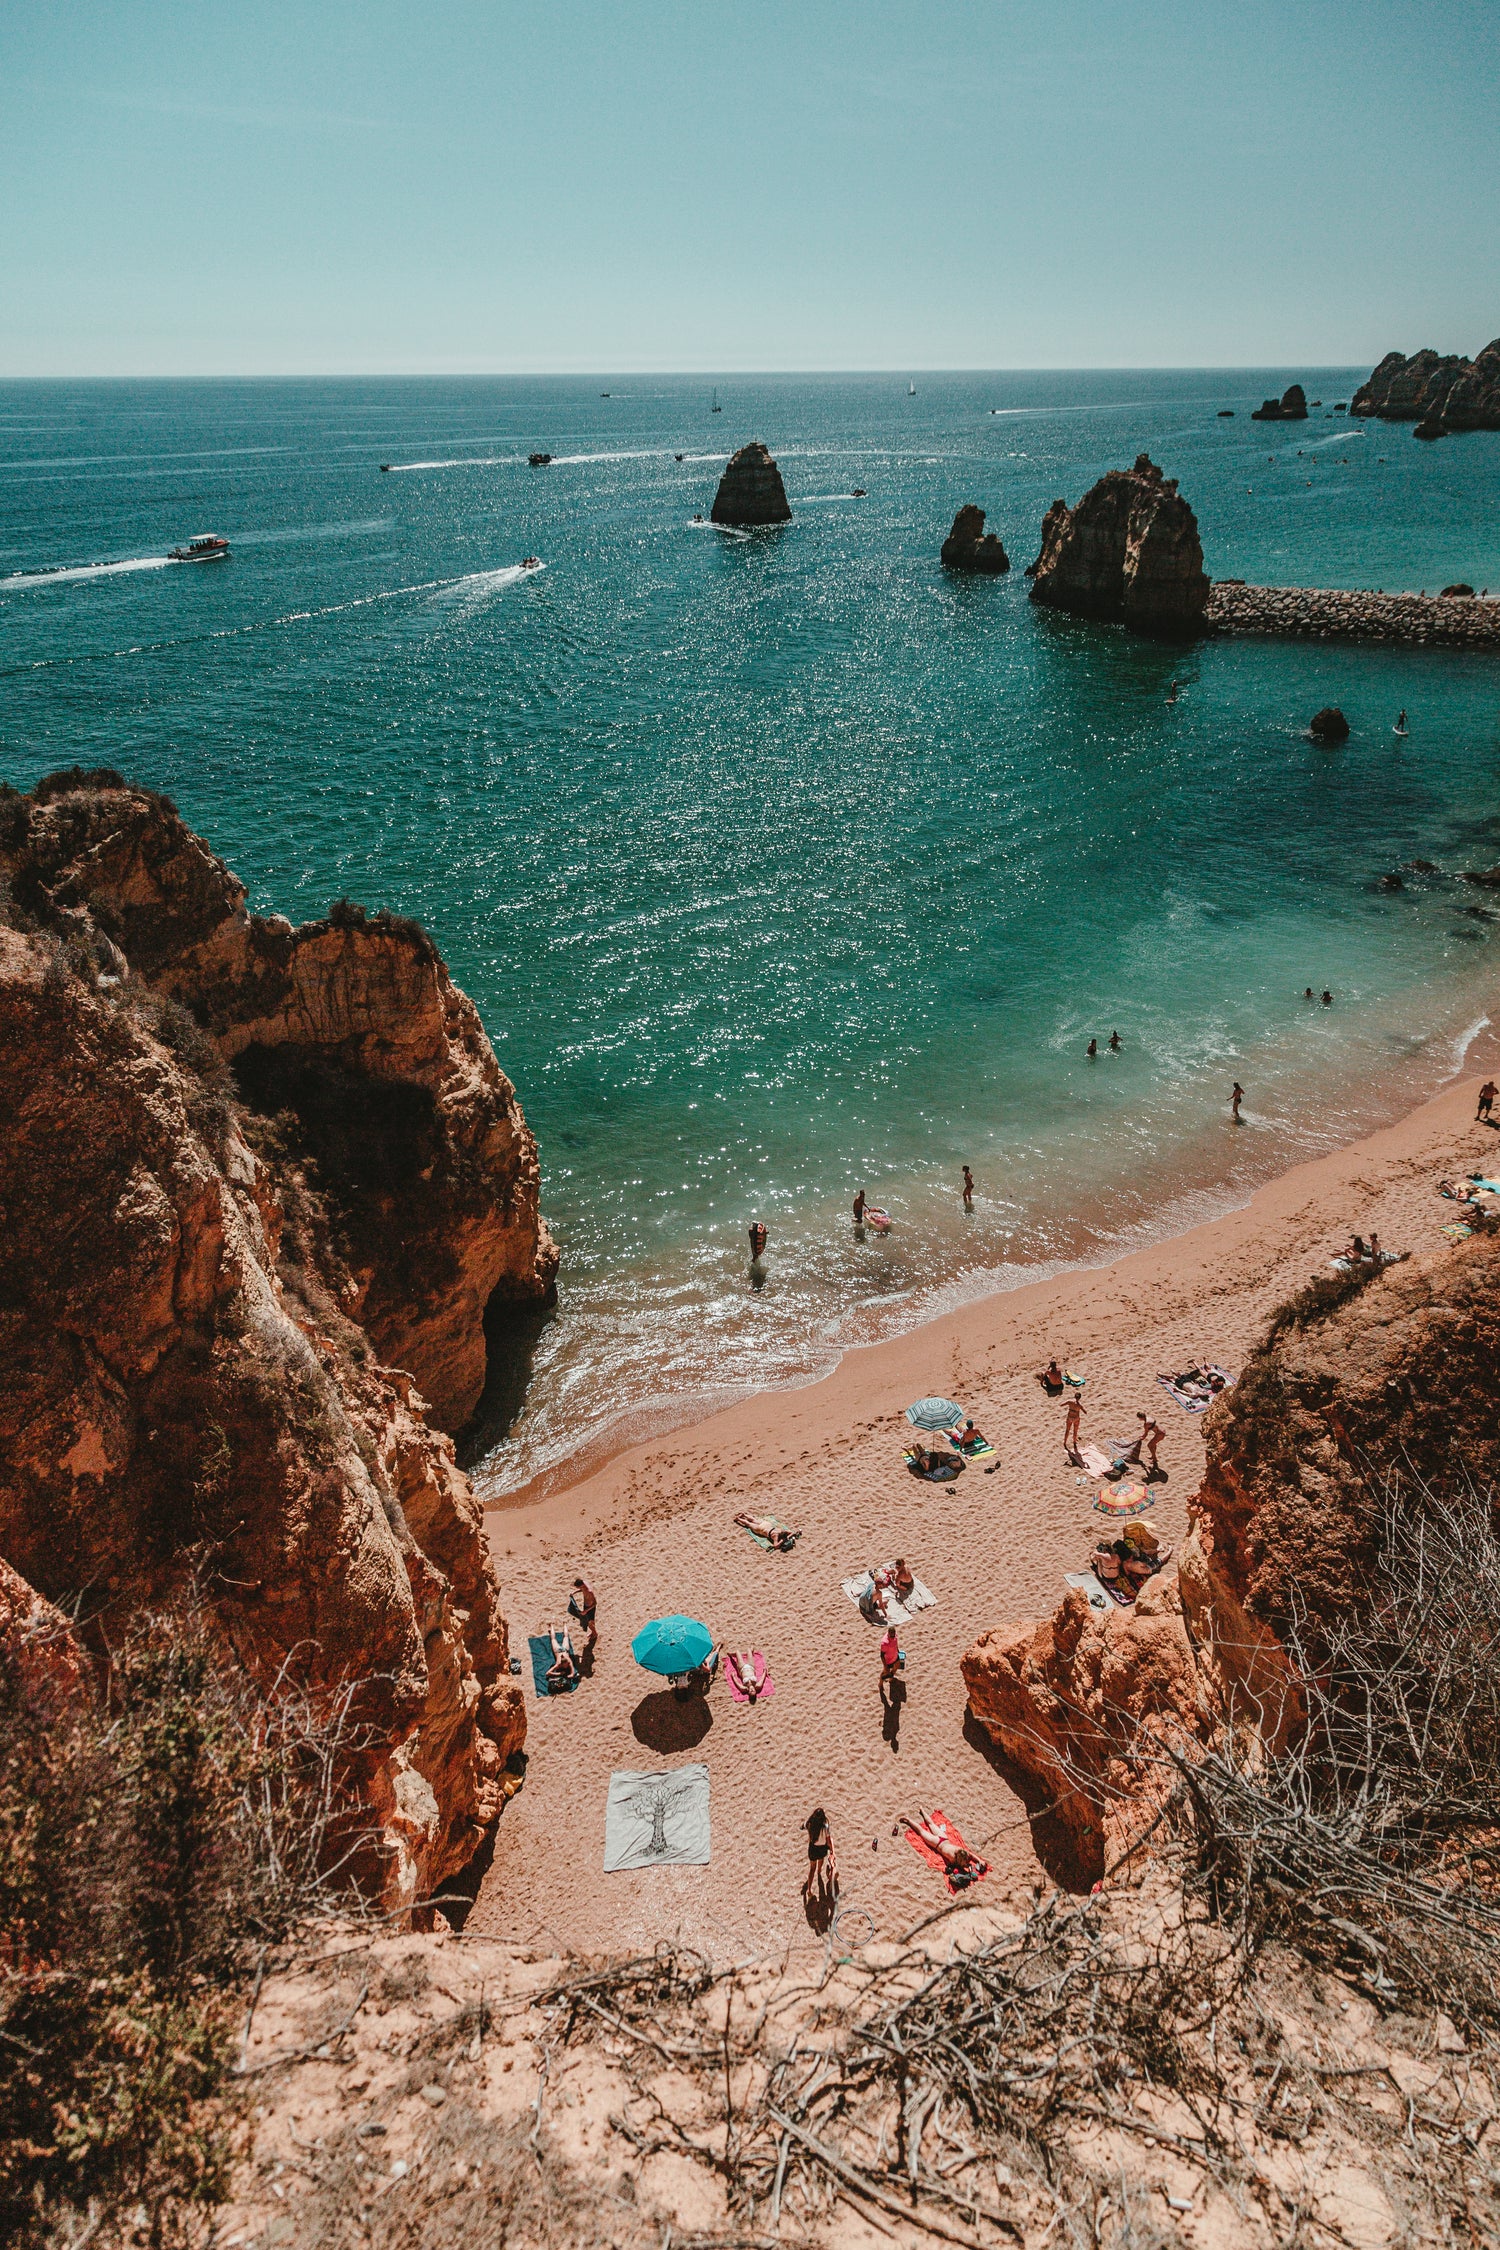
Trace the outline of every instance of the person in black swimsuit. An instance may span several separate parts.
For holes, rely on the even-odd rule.
[[[808,1837],[808,1867],[803,1889],[804,1900],[810,1904],[831,1903],[837,1898],[839,1887],[838,1865],[825,1812],[822,1808],[815,1808],[805,1824]]]

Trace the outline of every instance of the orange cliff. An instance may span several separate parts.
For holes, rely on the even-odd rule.
[[[1500,1236],[1481,1234],[1455,1248],[1390,1268],[1341,1301],[1329,1283],[1275,1315],[1234,1385],[1206,1416],[1207,1473],[1189,1508],[1192,1529],[1176,1561],[1131,1606],[1098,1613],[1073,1589],[1049,1620],[983,1632],[960,1661],[973,1717],[1038,1789],[1063,1838],[1066,1879],[1082,1887],[1112,1873],[1139,1872],[1150,1828],[1184,1761],[1231,1732],[1274,1750],[1296,1732],[1303,1708],[1287,1639],[1315,1647],[1319,1628],[1358,1607],[1377,1562],[1375,1489],[1387,1475],[1443,1483],[1463,1474],[1485,1489],[1500,1480],[1500,1446],[1492,1399],[1500,1358]]]
[[[417,925],[347,907],[304,929],[246,913],[243,888],[163,800],[106,774],[73,773],[0,798],[0,1350],[0,1557],[97,1635],[194,1578],[238,1651],[265,1675],[288,1660],[311,1680],[362,1679],[363,1785],[380,1827],[384,1895],[398,1905],[439,1885],[468,1859],[500,1808],[503,1765],[526,1731],[480,1511],[445,1432],[472,1413],[484,1382],[486,1305],[546,1299],[557,1258],[539,1213],[536,1145],[474,1011]]]

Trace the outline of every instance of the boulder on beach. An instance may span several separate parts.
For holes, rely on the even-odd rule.
[[[939,551],[941,563],[948,568],[972,573],[998,575],[1008,571],[1011,564],[998,534],[985,532],[986,511],[974,504],[966,504],[957,511],[950,533]]]
[[[1314,740],[1323,743],[1339,743],[1347,739],[1351,728],[1339,707],[1323,707],[1310,719],[1308,731]]]
[[[1464,582],[1456,582],[1442,588],[1439,598],[1472,598],[1475,591],[1471,584]]]
[[[1500,428],[1500,341],[1497,337],[1471,361],[1458,355],[1440,355],[1428,347],[1408,357],[1395,350],[1386,355],[1354,397],[1349,410],[1355,415],[1418,423],[1417,435],[1436,436],[1451,431]]]
[[[710,515],[713,523],[740,528],[753,528],[790,522],[791,512],[778,466],[763,442],[755,441],[739,449],[729,460],[718,487]]]
[[[1307,419],[1308,407],[1303,387],[1295,383],[1288,387],[1279,400],[1273,397],[1265,399],[1260,408],[1253,411],[1251,418],[1262,421],[1282,421]]]
[[[1063,499],[1055,502],[1043,522],[1040,554],[1028,569],[1034,601],[1076,613],[1118,621],[1144,632],[1179,635],[1200,631],[1209,591],[1195,515],[1171,480],[1143,453],[1129,471],[1108,471],[1071,511]]]

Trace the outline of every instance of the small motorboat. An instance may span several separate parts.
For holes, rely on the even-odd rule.
[[[393,465],[388,463],[379,464],[381,473],[390,473]]]
[[[711,411],[715,413],[721,412],[722,408],[718,400],[716,387],[714,389],[712,395]]]
[[[221,535],[198,535],[185,545],[170,550],[168,559],[181,562],[201,563],[228,558],[230,552],[229,543]]]
[[[674,459],[677,463],[681,463],[684,459],[684,455],[679,452],[674,455]]]
[[[867,496],[866,488],[852,488],[851,497],[863,497]]]
[[[520,567],[524,570],[530,570],[542,567],[540,559],[532,554],[523,558]]]
[[[532,452],[528,457],[528,464],[533,467],[549,465],[553,458],[549,452]]]

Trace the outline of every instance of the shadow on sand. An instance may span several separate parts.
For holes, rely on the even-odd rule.
[[[713,1714],[703,1694],[680,1696],[669,1690],[659,1690],[644,1697],[631,1714],[632,1731],[642,1744],[661,1755],[670,1755],[694,1748],[702,1742],[713,1724]]]
[[[1019,1799],[1030,1821],[1032,1847],[1044,1871],[1057,1886],[1074,1894],[1086,1894],[1104,1873],[1102,1843],[1097,1854],[1084,1854],[1056,1812],[1042,1784],[1014,1763],[992,1739],[971,1711],[967,1711],[962,1729],[964,1740],[979,1753]]]

